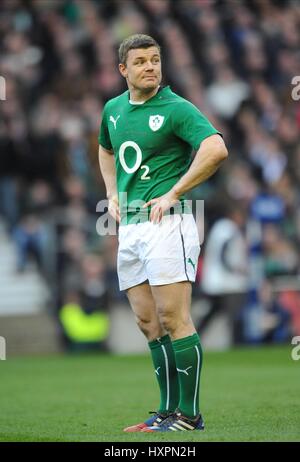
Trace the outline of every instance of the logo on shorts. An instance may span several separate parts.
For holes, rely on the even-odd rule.
[[[196,271],[195,264],[191,259],[192,258],[188,258],[187,261],[188,264],[189,262],[192,266],[195,272],[195,269]]]
[[[149,125],[152,131],[156,131],[160,129],[164,121],[164,116],[158,115],[154,115],[149,117]]]

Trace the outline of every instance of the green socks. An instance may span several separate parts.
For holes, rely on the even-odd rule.
[[[174,412],[178,405],[179,399],[179,393],[178,374],[176,369],[175,358],[171,340],[168,334],[153,341],[149,342],[149,347],[151,351],[152,359],[155,370],[156,377],[159,385],[161,401],[158,412],[164,414],[170,412]]]
[[[177,408],[187,417],[193,418],[199,414],[199,394],[200,376],[202,364],[202,350],[198,334],[196,333],[192,335],[181,339],[171,341],[169,334],[148,343],[151,353],[156,376],[159,385],[161,401],[158,412],[164,414],[169,412],[173,412]]]
[[[175,355],[176,367],[177,367],[180,392],[180,400],[178,406],[177,406],[184,416],[193,418],[199,414],[199,389],[200,375],[202,363],[202,350],[199,337],[197,333],[181,339],[175,340],[172,343]]]

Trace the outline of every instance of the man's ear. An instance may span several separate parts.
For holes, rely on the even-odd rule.
[[[125,65],[122,63],[120,63],[119,66],[119,70],[122,76],[126,78],[127,76],[127,70],[126,65]]]

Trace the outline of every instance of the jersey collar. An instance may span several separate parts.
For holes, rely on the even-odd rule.
[[[129,89],[128,92],[128,101],[130,105],[135,106],[140,106],[151,101],[163,90],[169,88],[169,86],[159,86],[157,93],[147,100],[142,102],[139,102],[131,101],[129,97],[130,96]]]

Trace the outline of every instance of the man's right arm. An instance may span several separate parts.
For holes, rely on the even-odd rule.
[[[106,192],[109,203],[108,206],[108,211],[117,222],[121,221],[120,220],[120,215],[118,201],[118,196],[116,182],[116,174],[115,161],[114,157],[113,152],[106,149],[99,145],[99,160],[100,170],[103,177],[106,188]]]

